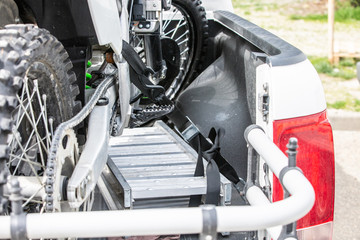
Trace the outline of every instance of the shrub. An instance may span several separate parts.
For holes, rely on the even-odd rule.
[[[354,7],[360,7],[360,0],[351,0],[351,5]]]

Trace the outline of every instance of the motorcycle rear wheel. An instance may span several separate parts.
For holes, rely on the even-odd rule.
[[[163,16],[162,28],[160,32],[160,36],[162,48],[162,55],[167,67],[166,79],[156,79],[151,78],[154,84],[162,85],[166,91],[166,95],[171,99],[175,99],[182,89],[191,83],[197,75],[201,67],[202,59],[206,50],[208,37],[208,22],[206,18],[206,11],[201,5],[201,0],[173,0],[172,5],[170,10],[164,11]],[[150,41],[146,41],[144,35],[140,34],[134,34],[132,40],[132,44],[144,62],[151,66],[153,61],[154,53],[154,49]]]

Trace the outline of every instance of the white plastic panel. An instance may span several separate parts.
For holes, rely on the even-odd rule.
[[[116,54],[120,54],[122,47],[122,35],[120,23],[120,19],[117,5],[115,0],[88,0],[90,12],[96,33],[100,45],[110,44],[110,45]]]
[[[270,92],[270,120],[276,120],[299,117],[318,113],[326,109],[326,104],[324,92],[320,79],[315,69],[308,59],[300,63],[292,65],[275,67],[271,67],[269,72],[270,76],[269,90]]]
[[[234,12],[233,6],[231,0],[221,0],[221,2],[218,0],[202,0],[202,6],[206,9],[204,10],[208,11],[225,10],[230,12]]]

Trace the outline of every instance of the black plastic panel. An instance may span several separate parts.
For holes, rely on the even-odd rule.
[[[303,53],[298,49],[275,35],[248,21],[232,13],[225,11],[215,11],[214,14],[215,21],[219,22],[221,24],[230,29],[243,38],[248,41],[268,55],[267,61],[273,66],[281,66],[295,64],[303,61],[307,59],[304,53]]]
[[[93,44],[96,43],[96,36],[87,2],[87,0],[17,0],[18,5],[25,5],[30,9],[34,16],[39,27],[47,29],[53,35],[61,41],[64,46],[83,45]]]
[[[223,127],[226,133],[221,145],[221,152],[224,156],[236,170],[240,177],[246,178],[247,160],[247,149],[246,142],[244,138],[244,131],[246,127],[252,124],[251,115],[249,110],[248,91],[255,93],[254,85],[256,76],[255,73],[256,66],[264,62],[252,58],[253,53],[260,50],[240,38],[233,37],[231,31],[225,29],[216,39],[215,46],[220,52],[220,56],[204,71],[195,80],[187,89],[182,92],[178,99],[177,104],[182,110],[198,127],[203,134],[206,136],[212,127]],[[254,110],[255,106],[249,107]],[[250,97],[255,98],[255,95]]]

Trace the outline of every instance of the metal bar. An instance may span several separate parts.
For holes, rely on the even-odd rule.
[[[261,206],[261,205],[265,206],[271,204],[269,200],[260,188],[254,185],[255,186],[250,187],[247,192],[246,194],[246,198],[250,204],[250,205],[255,206]],[[278,239],[278,238],[280,235],[282,228],[282,226],[276,226],[274,227],[268,228],[266,229],[267,231],[270,235],[272,239]]]
[[[187,209],[182,208],[178,209],[144,210],[122,211],[84,212],[74,213],[32,214],[28,214],[27,219],[28,238],[84,237],[127,236],[163,234],[178,234],[199,233],[203,230],[201,225],[202,221],[200,208],[191,208]],[[301,202],[302,195],[296,194],[283,201],[263,206],[216,207],[218,219],[218,227],[217,231],[249,231],[266,228],[273,226],[286,224],[295,220],[303,216],[303,210],[298,208],[310,205],[306,203],[294,208],[294,204]],[[9,238],[9,231],[4,228],[9,227],[10,217],[4,216],[0,218],[1,228],[0,238]],[[308,192],[309,183],[306,187],[301,187],[300,194]],[[309,211],[312,207],[307,207],[305,211]],[[98,222],[102,222],[100,229]],[[300,180],[300,184],[306,182]]]
[[[335,63],[334,62],[334,28],[335,10],[335,0],[328,0],[328,58],[331,64]]]
[[[30,238],[52,238],[75,237],[98,237],[151,235],[180,234],[201,233],[203,228],[202,223],[202,208],[175,208],[173,209],[157,209],[118,211],[109,211],[41,214],[27,214],[27,236]],[[242,206],[216,207],[218,225],[217,232],[251,231],[286,224],[294,221],[306,214],[311,208],[314,202],[314,195],[312,187],[305,177],[298,171],[289,171],[284,177],[284,183],[294,180],[298,181],[286,186],[292,196],[282,201],[263,206]],[[0,238],[10,238],[9,232],[10,220],[10,216],[2,216],[0,219]],[[312,191],[312,196],[311,200],[304,198]],[[248,196],[253,194],[249,191]],[[98,226],[101,221],[101,227]]]
[[[245,137],[247,140],[258,153],[266,162],[275,175],[279,176],[280,172],[283,168],[288,166],[288,158],[284,154],[265,134],[262,129],[258,128],[254,128],[248,132],[248,133]]]
[[[121,191],[123,196],[122,197],[123,203],[124,208],[131,208],[132,206],[132,200],[131,202],[132,196],[131,189],[129,185],[123,176],[120,172],[118,168],[111,159],[112,158],[109,158],[107,164],[110,170],[113,174],[120,186]]]
[[[95,106],[89,117],[87,142],[86,143],[84,149],[69,181],[67,188],[67,194],[70,206],[73,208],[78,208],[88,197],[94,189],[102,171],[107,161],[108,146],[109,140],[109,123],[112,112],[112,108],[116,101],[116,90],[115,86],[111,86],[106,92],[103,99],[104,103],[100,103]],[[77,194],[78,192],[82,192],[82,194]]]
[[[201,208],[170,208],[168,209],[155,209],[120,211],[77,212],[42,214],[27,214],[27,238],[54,238],[77,237],[102,237],[180,234],[203,233],[203,216]],[[282,183],[292,196],[284,200],[269,204],[250,206],[240,206],[216,207],[217,223],[217,232],[253,231],[291,223],[302,217],[311,210],[315,200],[314,188],[299,170],[289,170],[284,174]],[[287,158],[272,142],[261,129],[254,128],[247,132],[246,138],[249,142],[263,158],[277,176],[283,168],[287,167]],[[10,238],[10,216],[0,216],[0,238]],[[259,190],[254,187],[250,187],[245,195],[261,204]]]

